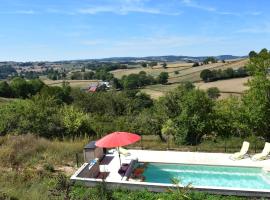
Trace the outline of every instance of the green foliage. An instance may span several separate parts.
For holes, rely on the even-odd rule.
[[[200,143],[202,137],[207,133],[211,133],[212,129],[211,127],[211,123],[213,104],[212,100],[206,96],[205,92],[198,90],[194,89],[184,95],[180,103],[180,107],[182,107],[182,110],[179,116],[176,117],[176,122],[179,129],[178,133],[176,136],[176,141],[179,143],[185,143],[193,145]]]
[[[6,81],[1,81],[0,84],[0,97],[4,97],[9,98],[13,96],[11,87],[9,85]]]
[[[207,92],[208,97],[212,99],[217,99],[220,95],[220,90],[216,87],[210,87],[212,88],[208,88],[206,92]]]
[[[70,80],[82,80],[83,78],[83,73],[81,72],[73,72],[70,78],[72,79]]]
[[[267,49],[262,49],[257,55],[256,51],[255,53],[252,53],[252,55],[250,58],[250,59],[249,63],[247,67],[251,74],[252,75],[264,76],[268,74],[268,72],[270,64],[270,51],[269,53]]]
[[[44,170],[46,170],[50,172],[55,172],[54,166],[50,163],[45,163],[43,166]]]
[[[213,74],[212,74],[211,70],[207,69],[203,70],[202,71],[200,74],[200,78],[204,81],[207,82],[211,80],[213,78]]]
[[[142,62],[141,65],[142,67],[146,68],[147,67],[147,63],[146,62]]]
[[[62,115],[62,118],[63,126],[66,130],[67,136],[71,137],[74,139],[75,136],[84,135],[82,134],[87,134],[87,132],[91,133],[91,128],[89,124],[89,119],[88,115],[84,113],[77,108],[73,106],[64,106],[61,111]]]
[[[233,70],[232,68],[228,68],[224,70],[218,69],[220,70],[212,70],[212,71],[208,69],[203,70],[200,74],[201,79],[205,82],[207,82],[219,80],[232,78],[245,77],[249,75],[246,69],[247,68],[240,68],[236,70]]]
[[[107,72],[119,69],[127,69],[127,65],[119,63],[103,62],[98,62],[94,63],[90,63],[86,65],[86,68],[93,70],[97,70],[101,69],[107,71]]]
[[[213,57],[209,57],[207,58],[202,62],[205,64],[213,63],[217,63],[217,60]]]
[[[166,84],[168,81],[169,76],[168,72],[161,72],[158,77],[157,82],[161,84]]]
[[[70,103],[71,101],[70,93],[71,91],[71,87],[67,84],[64,82],[62,87],[56,86],[45,86],[41,89],[40,93],[42,96],[50,98],[50,97],[54,98],[57,102],[59,104],[66,103]]]
[[[15,97],[20,98],[25,98],[29,97],[31,89],[31,87],[25,79],[18,77],[14,78],[13,78],[10,83],[10,87],[12,88],[12,91]]]
[[[160,65],[165,69],[167,68],[167,63],[165,62]]]
[[[156,82],[153,76],[145,74],[147,73],[143,71],[142,71],[138,73],[140,74],[130,74],[126,76],[123,76],[121,80],[122,84],[124,89],[129,90],[140,88],[144,86],[154,84]]]
[[[231,97],[231,98],[220,100],[222,101],[216,101],[214,109],[214,114],[215,116],[213,122],[213,126],[218,135],[224,138],[227,138],[235,136],[238,137],[247,137],[250,132],[248,126],[246,122],[247,116],[245,116],[244,106],[242,100],[235,97]]]
[[[16,70],[10,65],[4,65],[0,66],[0,79],[5,79],[12,75],[13,75],[13,76],[17,74]]]
[[[41,89],[43,88],[44,84],[40,79],[33,79],[29,81],[28,81],[23,78],[19,77],[16,77],[11,80],[10,84],[9,84],[6,82],[0,82],[0,97],[7,97],[24,98],[28,98],[40,92]]]
[[[149,63],[149,65],[151,68],[158,65],[159,64],[155,61],[153,61]]]
[[[192,67],[196,67],[200,66],[200,63],[199,62],[195,62],[192,66]]]

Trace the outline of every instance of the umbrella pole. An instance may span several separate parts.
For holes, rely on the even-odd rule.
[[[121,159],[119,147],[117,147],[118,151],[119,160],[120,164],[120,169],[121,167]]]

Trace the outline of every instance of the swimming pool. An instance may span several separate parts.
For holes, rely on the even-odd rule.
[[[270,190],[270,174],[265,172],[261,168],[249,167],[237,167],[221,166],[199,165],[177,164],[168,164],[152,163],[148,163],[145,168],[143,175],[145,179],[144,182],[157,183],[170,184],[172,183],[171,179],[174,178],[178,179],[182,185],[186,185],[190,183],[195,187],[206,187],[229,188],[234,188],[255,190]]]

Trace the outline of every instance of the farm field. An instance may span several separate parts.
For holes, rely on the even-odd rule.
[[[201,71],[206,70],[204,69],[216,70],[221,69],[223,70],[229,68],[237,69],[246,65],[248,61],[247,59],[242,59],[244,60],[240,60],[232,61],[228,63],[215,63],[201,66],[197,67],[193,67],[182,71],[177,75],[173,74],[174,75],[170,75],[169,82],[170,83],[186,82],[187,81],[196,82],[201,80],[200,75]]]
[[[169,85],[159,85],[161,84],[147,86],[141,90],[148,94],[153,98],[157,99],[158,97],[162,96],[167,92],[177,87],[181,83],[188,81],[195,82],[197,87],[201,89],[207,89],[211,87],[216,87],[220,89],[221,93],[221,98],[226,98],[227,96],[234,95],[239,96],[242,92],[248,88],[243,84],[247,82],[248,78],[240,78],[225,80],[218,81],[207,83],[202,82],[200,76],[201,71],[205,69],[221,69],[223,70],[229,68],[237,69],[246,65],[249,59],[243,59],[241,60],[230,61],[230,63],[217,63],[196,67],[191,67],[185,68],[180,71],[178,75],[170,74],[169,81]]]
[[[87,88],[90,84],[96,83],[99,81],[97,80],[67,80],[65,81],[69,83],[71,87],[83,88]],[[53,80],[45,79],[47,80],[43,80],[45,84],[52,86],[61,86],[63,81],[64,80]]]
[[[231,96],[231,95],[236,96],[240,96],[244,91],[248,89],[248,85],[247,87],[246,84],[248,81],[250,77],[247,77],[243,78],[237,78],[233,79],[216,81],[207,83],[202,82],[202,81],[195,83],[195,86],[200,89],[205,90],[212,87],[216,87],[220,90],[221,96],[220,98],[225,98]],[[148,94],[153,98],[156,99],[166,94],[166,92],[167,92],[172,90],[181,84],[182,83],[176,83],[172,84],[164,85],[157,84],[159,85],[153,85],[147,86],[140,90]]]
[[[167,69],[165,69],[160,65],[156,66],[152,68],[148,67],[144,68],[143,67],[123,69],[115,70],[111,72],[116,78],[120,78],[125,75],[128,75],[134,73],[139,73],[140,71],[144,71],[148,74],[152,75],[153,76],[157,76],[162,72],[174,73],[174,71],[182,70],[192,68],[192,63],[177,62],[173,62],[171,63],[167,63]]]
[[[236,79],[223,80],[212,82],[207,83],[201,82],[195,84],[197,88],[204,90],[207,90],[208,88],[215,87],[219,88],[220,91],[226,93],[226,92],[231,93],[243,93],[246,89],[247,91],[248,87],[246,84],[250,78],[251,77],[246,77],[244,78],[234,78]]]

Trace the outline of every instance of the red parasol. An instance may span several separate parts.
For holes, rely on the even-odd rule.
[[[102,138],[95,143],[96,146],[106,148],[111,148],[125,146],[136,142],[140,140],[141,138],[139,135],[131,133],[125,132],[114,132],[112,133],[107,135]]]
[[[142,137],[136,134],[125,132],[114,132],[105,136],[96,142],[95,145],[99,147],[107,148],[111,148],[125,146],[136,142],[140,140],[141,138]],[[120,153],[118,152],[120,164],[120,168],[121,166],[121,162]],[[119,152],[119,149],[118,150]]]

